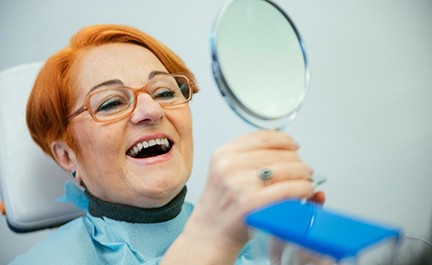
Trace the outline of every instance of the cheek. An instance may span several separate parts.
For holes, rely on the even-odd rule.
[[[181,141],[181,149],[184,154],[190,153],[191,156],[193,151],[192,132],[192,119],[191,112],[187,104],[184,109],[177,109],[165,113],[168,120],[174,127]]]
[[[193,149],[192,118],[191,113],[189,109],[188,107],[188,109],[182,117],[180,124],[179,132],[181,139],[184,144],[183,148],[186,149],[182,151],[184,152],[186,158],[189,165],[190,167],[192,164],[193,153]]]
[[[83,123],[83,126],[80,126],[76,132],[76,141],[79,146],[82,156],[85,157],[85,160],[94,160],[95,157],[97,160],[102,162],[102,159],[97,159],[107,156],[109,153],[112,158],[113,150],[120,148],[114,144],[119,144],[119,140],[114,138],[120,135],[112,130],[106,129],[95,126],[91,123]],[[92,161],[90,162],[94,163],[97,161]],[[87,161],[83,161],[84,163]]]
[[[192,148],[192,116],[189,108],[187,108],[178,118],[179,122],[178,123],[178,131],[180,135],[180,137],[188,143]]]
[[[83,122],[75,135],[80,149],[81,159],[79,159],[81,173],[85,184],[89,190],[95,194],[102,194],[103,190],[107,190],[106,184],[114,185],[113,178],[118,178],[119,174],[124,174],[123,170],[122,159],[119,157],[121,145],[120,137],[122,136],[117,126],[106,126],[106,127]]]
[[[80,130],[76,132],[76,136],[78,144],[80,145],[80,149],[82,150],[83,154],[88,155],[89,151],[97,147],[98,143],[97,138],[95,137],[97,134],[95,129],[91,126],[82,126]]]

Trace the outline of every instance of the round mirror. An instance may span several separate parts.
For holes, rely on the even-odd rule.
[[[306,96],[308,81],[308,68],[306,54],[302,40],[295,26],[288,16],[275,3],[265,0],[232,0],[225,5],[218,16],[211,38],[211,44],[213,64],[213,74],[222,94],[235,112],[248,122],[261,128],[278,129],[285,127],[289,120],[293,119]]]

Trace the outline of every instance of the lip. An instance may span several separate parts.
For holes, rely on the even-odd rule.
[[[138,139],[126,149],[125,154],[126,158],[136,163],[146,165],[161,163],[170,160],[173,156],[173,151],[175,147],[176,143],[172,140],[173,139],[165,134],[161,133],[159,134],[148,135]],[[152,157],[144,158],[135,158],[128,155],[127,154],[128,150],[129,150],[136,145],[144,141],[148,141],[153,139],[157,139],[158,138],[167,138],[171,144],[171,148],[170,149],[167,153],[160,155]]]

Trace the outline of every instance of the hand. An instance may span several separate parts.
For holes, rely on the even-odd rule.
[[[225,254],[232,253],[236,254],[242,248],[249,238],[248,230],[244,223],[244,217],[249,211],[273,202],[288,198],[307,198],[321,203],[325,201],[322,193],[314,194],[311,179],[313,170],[300,160],[297,152],[298,146],[291,137],[281,131],[259,131],[244,136],[226,144],[216,151],[212,157],[208,174],[208,180],[201,198],[197,204],[184,231],[195,237],[195,243],[201,242],[203,246],[211,245],[215,250]],[[273,172],[271,180],[265,182],[258,177],[258,172],[263,168],[269,168]]]

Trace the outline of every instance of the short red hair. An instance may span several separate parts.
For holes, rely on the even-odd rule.
[[[87,49],[110,43],[129,43],[138,45],[146,48],[153,52],[170,73],[183,73],[194,79],[193,75],[180,58],[174,52],[152,37],[134,28],[126,26],[107,24],[109,25],[98,25],[87,27],[82,29],[72,37],[69,45],[48,59],[38,75],[28,100],[27,107],[27,124],[31,135],[34,140],[43,150],[47,154],[54,158],[49,145],[56,140],[63,140],[79,154],[78,146],[74,141],[73,132],[70,130],[68,118],[72,111],[72,107],[76,98],[75,90],[73,86],[74,76],[72,67],[80,54]],[[194,86],[194,93],[198,92],[198,88]]]

